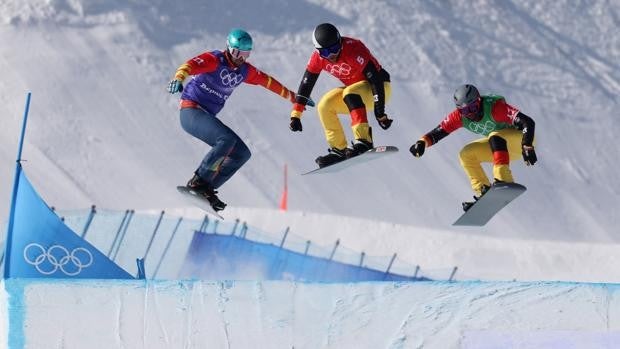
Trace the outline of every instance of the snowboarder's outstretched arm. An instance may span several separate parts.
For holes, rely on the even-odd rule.
[[[271,76],[263,72],[251,65],[252,64],[247,63],[249,67],[248,71],[248,75],[244,82],[250,84],[255,85],[259,85],[288,100],[292,103],[296,102],[295,101],[295,93],[287,88],[277,80]]]
[[[463,126],[462,120],[458,110],[454,110],[444,118],[440,124],[420,138],[417,142],[410,147],[410,151],[415,157],[420,157],[424,154],[425,148],[432,146],[456,130]]]
[[[218,62],[216,57],[210,52],[205,52],[189,60],[178,67],[173,78],[170,82],[168,88],[168,92],[172,94],[183,91],[183,82],[188,76],[211,72],[217,68]]]
[[[441,125],[440,125],[435,128],[427,133],[423,136],[414,144],[410,147],[410,151],[413,155],[417,157],[421,157],[424,153],[426,147],[429,147],[445,137],[450,134],[444,130]]]

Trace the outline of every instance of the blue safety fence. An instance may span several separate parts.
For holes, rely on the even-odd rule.
[[[153,279],[262,279],[318,281],[393,280],[455,280],[457,267],[429,269],[402,261],[397,255],[385,256],[368,255],[362,251],[354,251],[341,244],[336,236],[332,245],[321,245],[293,233],[286,227],[276,232],[266,232],[239,220],[219,221],[206,216],[201,219],[191,219],[169,215],[162,211],[136,212],[132,210],[120,211],[104,210],[93,207],[89,210],[64,211],[59,212],[65,223],[75,231],[83,233],[84,238],[105,253],[119,266],[135,269],[136,256],[145,259],[145,277]]]
[[[180,275],[183,278],[253,280],[290,280],[312,282],[346,282],[369,281],[414,281],[431,280],[422,276],[392,274],[389,269],[381,270],[371,269],[366,266],[348,264],[328,258],[311,256],[306,253],[297,252],[272,244],[257,242],[233,235],[223,235],[195,232]]]
[[[152,211],[136,212],[132,210],[121,211],[101,209],[94,206],[89,209],[56,212],[65,224],[117,264],[127,270],[136,270],[136,258],[143,259],[145,277],[151,279],[219,279],[285,280],[343,282],[369,280],[469,280],[455,267],[430,269],[401,260],[396,254],[389,256],[373,256],[361,251],[355,251],[343,246],[336,237],[332,245],[321,245],[293,233],[286,227],[276,232],[267,232],[239,220],[220,221],[205,216],[201,219],[191,219],[167,214],[163,211]]]
[[[136,212],[132,210],[118,211],[95,208],[88,211],[79,210],[58,212],[63,216],[65,224],[77,231],[81,231],[88,223],[88,228],[83,235],[85,239],[105,253],[108,257],[120,266],[135,266],[135,259],[139,258],[144,260],[146,278],[171,279],[176,279],[193,233],[200,227],[200,221],[185,219],[181,217],[171,216],[162,211],[156,212]],[[94,216],[89,219],[90,214]]]

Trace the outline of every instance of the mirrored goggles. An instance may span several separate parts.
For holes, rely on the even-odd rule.
[[[229,48],[228,50],[230,54],[234,59],[238,59],[243,58],[241,59],[246,60],[249,58],[250,54],[251,51],[247,50],[249,51],[240,50],[235,48]]]
[[[326,58],[333,54],[336,54],[340,51],[341,47],[341,43],[337,43],[333,45],[325,48],[317,48],[318,51],[320,56]]]
[[[481,106],[481,100],[479,97],[477,100],[473,102],[463,106],[459,106],[457,107],[461,115],[467,117],[478,114],[480,112]]]

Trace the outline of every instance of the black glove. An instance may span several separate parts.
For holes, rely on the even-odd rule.
[[[382,129],[387,130],[391,125],[393,121],[391,118],[390,120],[386,114],[384,114],[380,116],[376,116],[377,121],[379,125]]]
[[[413,156],[417,157],[421,157],[424,153],[426,145],[425,141],[421,140],[418,140],[416,143],[411,146],[409,150],[412,154]]]
[[[291,117],[290,124],[290,130],[294,132],[301,132],[303,128],[302,129],[302,124],[300,118],[296,117]]]
[[[537,161],[537,157],[533,146],[522,145],[522,154],[523,158],[526,163],[527,166],[534,165]]]

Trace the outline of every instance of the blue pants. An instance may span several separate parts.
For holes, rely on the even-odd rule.
[[[196,172],[204,180],[211,185],[214,189],[218,188],[234,175],[234,174],[251,156],[251,152],[247,146],[238,135],[216,117],[201,109],[191,108],[184,108],[180,110],[180,120],[182,128],[188,133],[206,143],[212,147],[210,151],[206,154]]]

